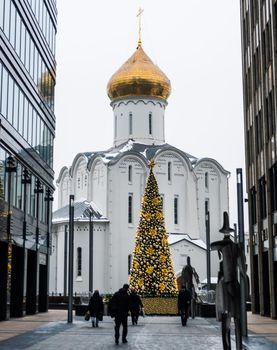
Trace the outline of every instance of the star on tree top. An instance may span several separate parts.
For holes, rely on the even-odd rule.
[[[151,159],[148,163],[148,168],[149,166],[150,170],[154,170],[153,169],[156,164],[154,160],[155,159]]]

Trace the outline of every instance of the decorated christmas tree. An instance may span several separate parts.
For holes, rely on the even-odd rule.
[[[135,246],[131,271],[130,282],[130,286],[135,288],[139,294],[155,296],[168,295],[176,295],[178,291],[171,257],[168,242],[165,226],[161,199],[156,179],[153,173],[153,168],[155,164],[152,159],[149,164],[150,170],[142,202],[142,207],[139,225],[137,229]]]

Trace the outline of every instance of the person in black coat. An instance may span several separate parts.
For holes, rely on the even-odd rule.
[[[129,288],[128,284],[124,284],[122,288],[117,291],[113,296],[109,304],[109,306],[111,317],[115,317],[115,342],[117,346],[119,344],[120,330],[120,326],[122,323],[123,328],[122,337],[122,343],[127,343],[127,338],[126,340],[128,329],[128,314],[130,310],[130,297],[128,293]]]
[[[137,294],[135,289],[133,287],[130,294],[130,307],[132,322],[133,325],[137,324],[139,316],[140,310],[143,306],[140,296]]]
[[[89,310],[92,322],[92,327],[98,327],[98,321],[101,320],[102,320],[103,316],[104,306],[102,297],[100,295],[98,290],[95,290],[89,301],[88,310]]]
[[[191,300],[191,295],[188,289],[187,290],[185,285],[182,285],[182,289],[179,291],[178,298],[178,310],[181,316],[181,321],[183,326],[186,326],[189,313],[189,308]]]

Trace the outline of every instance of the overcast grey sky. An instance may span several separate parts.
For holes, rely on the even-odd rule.
[[[236,168],[240,167],[244,168],[244,146],[241,63],[240,12],[239,1],[217,0],[139,0],[103,0],[99,1],[85,0],[58,0],[57,69],[56,101],[55,105],[56,121],[56,130],[54,167],[56,180],[62,167],[71,165],[77,152],[105,150],[113,145],[113,115],[106,92],[106,86],[110,77],[135,51],[138,38],[138,21],[136,15],[140,6],[144,9],[142,21],[142,46],[151,59],[162,69],[171,81],[172,93],[169,98],[165,116],[165,141],[199,158],[204,157],[214,158],[227,170],[231,172],[230,182],[230,224],[237,221],[236,186]]]

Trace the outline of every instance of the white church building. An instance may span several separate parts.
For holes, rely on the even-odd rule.
[[[165,112],[171,89],[170,81],[162,71],[147,56],[139,42],[135,52],[109,80],[107,91],[113,113],[114,135],[113,146],[105,151],[95,151],[77,154],[70,167],[62,167],[57,180],[58,196],[58,208],[53,215],[52,249],[49,292],[62,293],[66,290],[67,279],[69,205],[69,195],[73,194],[75,198],[74,207],[74,292],[80,293],[99,288],[101,293],[112,293],[128,281],[137,226],[139,222],[141,202],[149,170],[148,165],[149,160],[154,159],[156,164],[153,170],[157,180],[162,200],[166,228],[176,276],[178,278],[189,257],[201,280],[207,278],[206,265],[206,213],[210,213],[210,242],[221,239],[224,237],[219,231],[222,225],[223,212],[228,210],[228,179],[230,174],[215,160],[210,158],[199,159],[165,142]],[[211,276],[217,276],[218,264],[217,252],[211,252]]]

